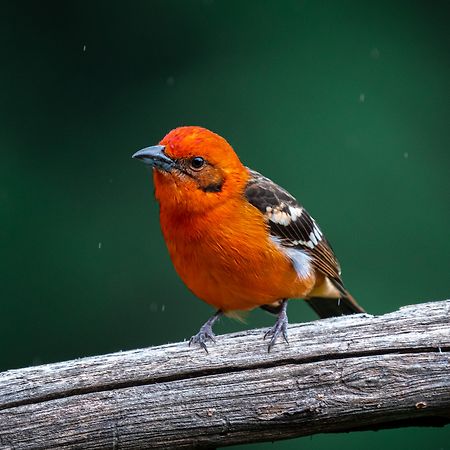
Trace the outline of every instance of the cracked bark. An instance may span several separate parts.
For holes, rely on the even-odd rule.
[[[354,315],[289,326],[289,346],[279,341],[270,354],[262,337],[266,330],[254,330],[217,337],[217,343],[209,345],[209,354],[198,348],[189,348],[186,342],[9,371],[0,373],[0,449],[150,449],[211,448],[249,442],[270,441],[327,432],[346,432],[354,430],[371,430],[412,425],[441,426],[450,423],[450,300],[408,306],[384,316]]]

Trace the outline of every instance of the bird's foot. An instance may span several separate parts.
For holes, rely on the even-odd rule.
[[[283,306],[283,307],[274,326],[266,332],[264,336],[264,340],[269,337],[271,337],[268,347],[268,352],[270,352],[272,348],[275,344],[278,337],[281,334],[287,344],[289,344],[287,333],[288,321],[286,311],[287,301]]]
[[[205,323],[200,329],[198,333],[191,337],[190,341],[189,342],[189,346],[191,346],[191,344],[198,344],[208,353],[206,342],[209,340],[213,342],[215,342],[215,334],[213,333],[211,325],[209,323]]]
[[[222,310],[218,310],[200,329],[196,335],[192,336],[189,342],[189,347],[192,344],[198,344],[208,353],[206,342],[209,340],[215,343],[215,335],[212,330],[212,327],[214,324],[222,314]]]

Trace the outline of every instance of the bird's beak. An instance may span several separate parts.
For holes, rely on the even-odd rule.
[[[169,171],[175,166],[175,161],[168,157],[164,152],[165,147],[161,145],[157,145],[142,149],[132,155],[132,158],[137,159],[148,165],[160,170]]]

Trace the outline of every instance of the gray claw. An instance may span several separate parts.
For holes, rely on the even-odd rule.
[[[206,342],[209,340],[215,343],[215,335],[212,330],[211,326],[209,326],[205,324],[205,325],[201,327],[199,332],[196,335],[192,336],[189,342],[189,346],[191,346],[191,344],[198,344],[208,353]]]
[[[264,336],[264,341],[267,337],[271,337],[268,347],[268,352],[270,352],[272,348],[275,344],[277,339],[280,334],[282,335],[286,343],[289,344],[287,333],[287,329],[288,323],[287,316],[280,316],[274,326],[266,332]]]

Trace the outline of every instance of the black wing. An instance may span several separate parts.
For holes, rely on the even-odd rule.
[[[246,187],[245,195],[249,202],[265,215],[272,235],[285,247],[298,249],[310,256],[313,267],[325,274],[342,294],[347,294],[340,277],[340,267],[331,247],[315,221],[309,214],[296,200],[292,195],[269,179],[248,168],[251,176]]]

